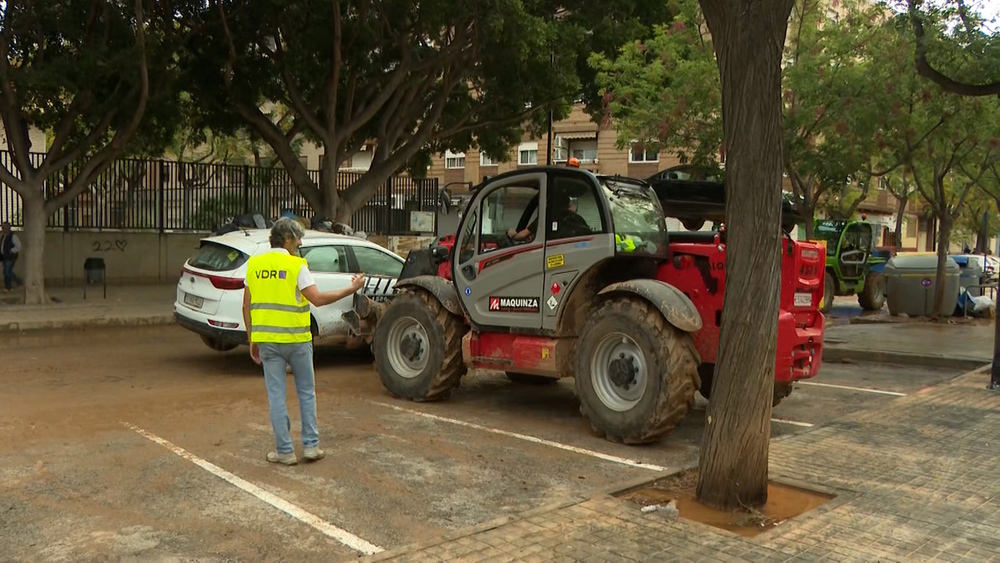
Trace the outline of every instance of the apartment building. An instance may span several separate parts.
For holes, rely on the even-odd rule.
[[[639,178],[647,178],[659,171],[681,163],[676,157],[637,145],[618,149],[617,132],[609,125],[596,124],[583,110],[582,104],[577,104],[567,118],[553,124],[552,164],[558,165],[565,164],[570,157],[576,157],[583,168],[604,174],[617,174]],[[547,135],[537,139],[526,135],[520,144],[511,148],[505,159],[493,159],[475,149],[464,153],[447,152],[434,158],[427,177],[438,178],[442,186],[451,184],[453,191],[461,191],[461,184],[478,183],[485,177],[493,176],[521,168],[546,164],[549,146]]]

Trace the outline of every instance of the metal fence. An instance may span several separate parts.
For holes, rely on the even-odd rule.
[[[273,220],[287,210],[308,219],[317,214],[295,187],[289,174],[282,168],[133,159],[119,159],[71,203],[48,218],[47,226],[51,229],[76,230],[119,230],[161,232],[188,232],[211,231],[237,214],[258,213]],[[437,198],[439,180],[394,176],[381,186],[369,202],[353,214],[351,227],[369,234],[396,235],[410,234],[410,211],[434,211]],[[0,218],[18,226],[23,224],[21,197],[10,187],[0,182]],[[45,192],[50,199],[71,183],[79,172],[80,165],[73,165],[45,181]],[[337,189],[344,190],[361,178],[362,172],[337,172]],[[0,152],[0,163],[15,176],[20,176],[9,152]],[[33,152],[31,159],[35,166],[40,165],[45,155]],[[312,181],[319,183],[320,171],[308,171]]]

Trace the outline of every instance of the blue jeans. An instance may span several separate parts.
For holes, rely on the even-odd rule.
[[[5,259],[2,264],[4,288],[8,290],[12,289],[13,285],[16,280],[16,277],[14,273],[14,267],[16,262],[16,258],[11,259]]]
[[[301,417],[301,434],[303,446],[307,448],[316,447],[319,441],[316,414],[316,404],[312,342],[289,344],[260,343],[258,347],[264,374],[269,403],[270,419],[275,436],[277,454],[291,454],[294,450],[290,433],[291,427],[286,404],[286,365],[291,367],[299,402]]]

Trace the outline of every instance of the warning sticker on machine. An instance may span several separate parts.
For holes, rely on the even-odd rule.
[[[495,297],[491,296],[489,300],[489,310],[492,312],[507,312],[526,313],[539,312],[539,299],[532,297]]]

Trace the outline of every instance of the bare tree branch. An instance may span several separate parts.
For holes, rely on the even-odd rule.
[[[923,0],[907,0],[909,17],[914,33],[916,41],[914,60],[917,72],[920,76],[932,81],[940,86],[946,91],[960,95],[976,97],[981,96],[1000,96],[1000,80],[984,84],[971,84],[957,81],[937,70],[927,60],[926,38],[922,15],[918,12]]]

